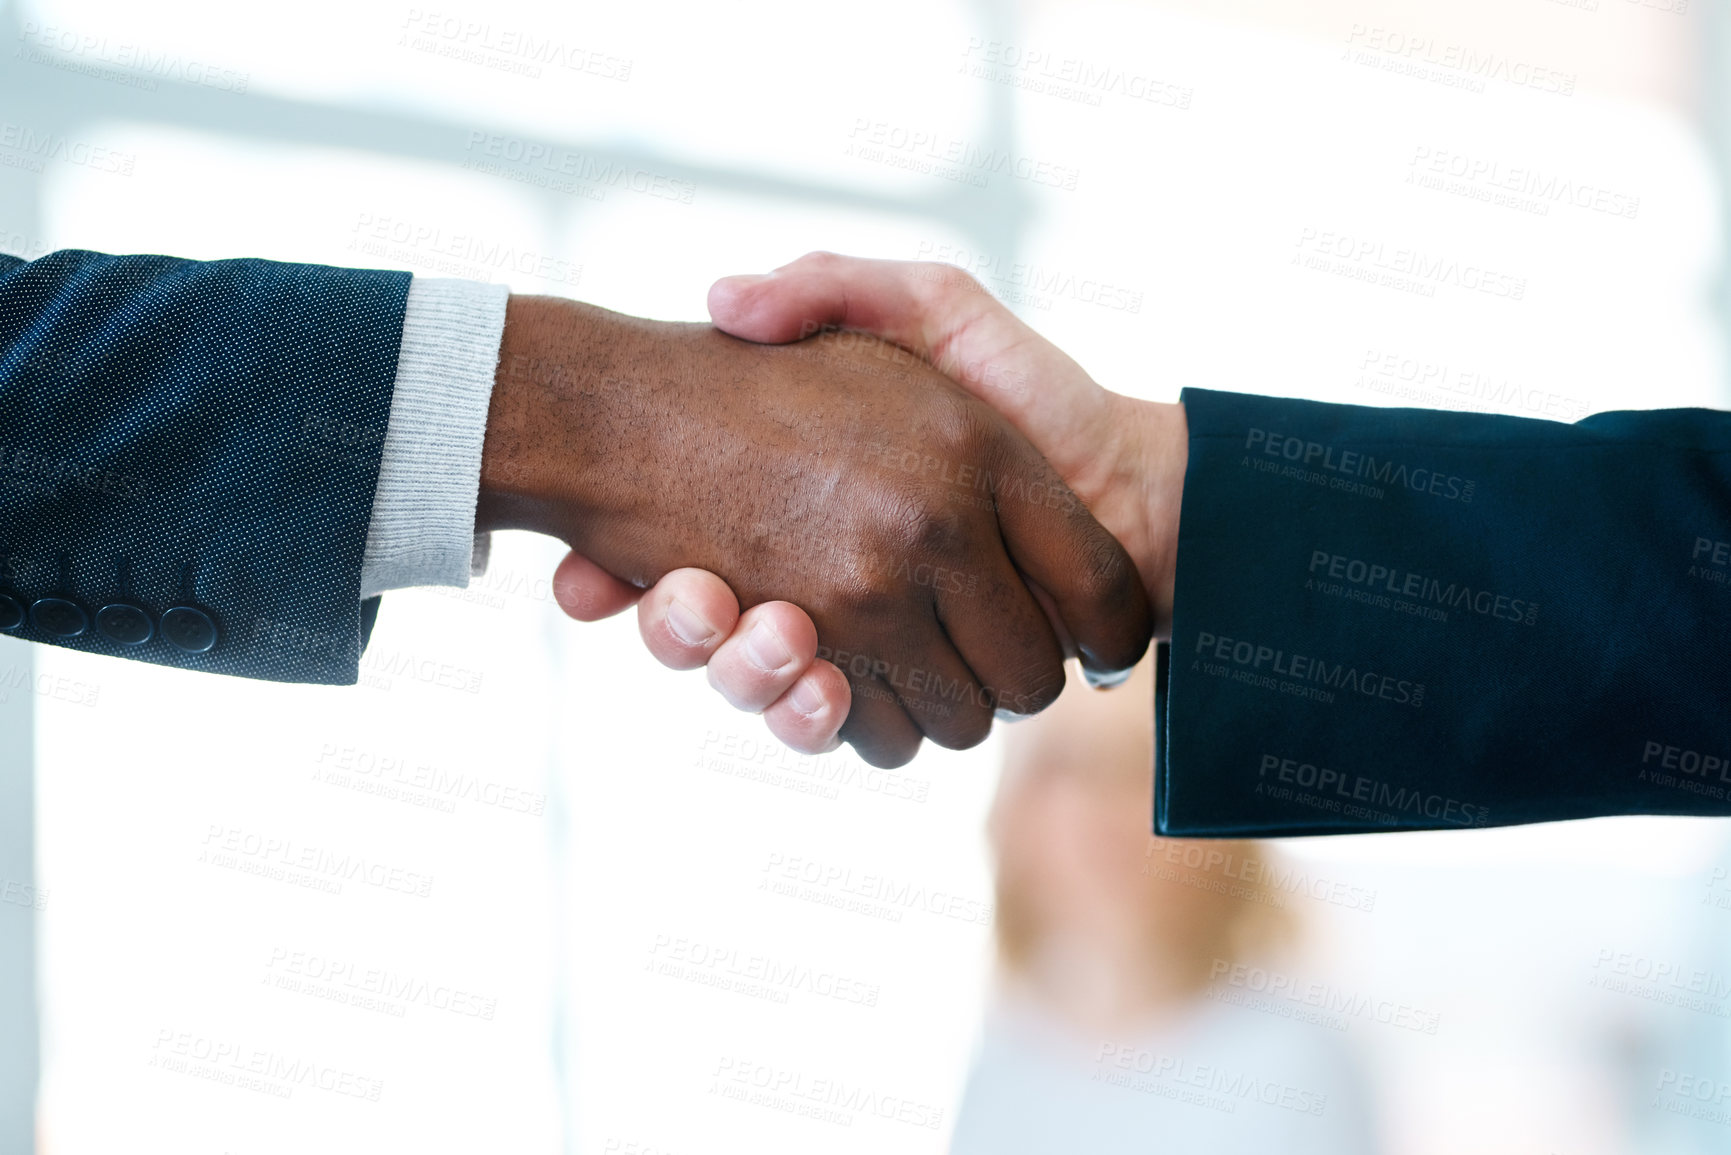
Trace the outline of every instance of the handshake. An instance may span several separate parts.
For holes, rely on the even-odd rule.
[[[557,536],[573,548],[553,580],[557,601],[571,617],[594,621],[635,603],[649,650],[674,669],[707,666],[711,683],[737,708],[763,712],[772,732],[797,750],[820,753],[846,740],[870,764],[896,767],[913,757],[924,738],[955,749],[981,742],[995,717],[1034,714],[1064,688],[1064,659],[1076,656],[1093,682],[1111,682],[1169,629],[1187,436],[1183,408],[1111,394],[954,267],[812,254],[768,275],[724,278],[708,294],[714,326],[645,321],[557,297],[511,297],[484,445],[476,530],[523,528]]]

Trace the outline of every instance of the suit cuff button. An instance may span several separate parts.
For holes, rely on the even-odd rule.
[[[209,651],[216,645],[218,634],[216,624],[208,614],[198,608],[187,606],[176,606],[164,612],[159,623],[163,638],[176,648],[188,653],[201,653]]]
[[[96,629],[105,637],[119,644],[130,646],[142,645],[154,635],[155,628],[148,613],[140,607],[123,601],[103,606],[96,614]]]
[[[31,622],[37,629],[53,637],[70,638],[82,635],[88,627],[89,619],[85,610],[73,601],[58,597],[44,597],[33,602],[30,608]]]

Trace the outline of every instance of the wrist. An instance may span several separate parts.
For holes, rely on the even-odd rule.
[[[1122,542],[1139,569],[1154,612],[1156,636],[1164,636],[1170,627],[1174,594],[1178,530],[1188,450],[1188,429],[1182,404],[1150,402],[1110,393],[1111,431],[1107,457],[1112,463],[1111,475],[1099,515],[1102,521]]]
[[[483,444],[476,521],[477,532],[520,527],[570,540],[580,532],[581,503],[572,498],[583,491],[582,477],[594,464],[594,455],[578,442],[583,422],[578,414],[593,401],[598,382],[593,371],[611,314],[561,298],[513,294],[509,299]]]
[[[1186,412],[1181,402],[1149,404],[1148,424],[1151,433],[1148,455],[1148,505],[1152,543],[1147,581],[1151,601],[1155,609],[1158,635],[1165,637],[1170,631],[1175,589],[1176,563],[1182,500],[1188,459],[1188,429]]]

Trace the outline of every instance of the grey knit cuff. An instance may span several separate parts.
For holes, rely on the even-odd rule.
[[[385,437],[361,577],[362,599],[393,589],[420,586],[463,586],[486,565],[487,538],[473,532],[485,426],[504,327],[508,290],[505,286],[457,279],[428,279],[415,275],[408,292],[391,413]]]

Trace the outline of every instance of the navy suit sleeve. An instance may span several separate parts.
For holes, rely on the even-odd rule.
[[[1172,643],[1161,648],[1157,681],[1155,828],[1164,835],[1247,836],[1489,826],[1617,814],[1731,815],[1731,414],[1702,410],[1600,413],[1572,425],[1512,417],[1326,404],[1187,389],[1189,455],[1180,526]]]
[[[187,668],[282,681],[352,684],[378,602],[359,600],[362,559],[390,407],[410,274],[245,260],[207,262],[62,250],[31,262],[0,257],[0,626],[25,639]]]

